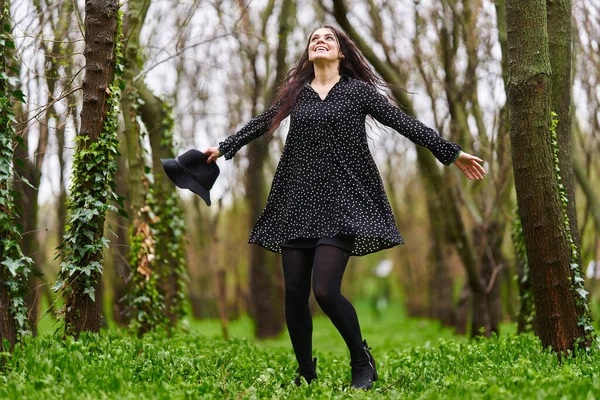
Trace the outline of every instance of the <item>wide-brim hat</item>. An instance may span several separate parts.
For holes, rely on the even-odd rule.
[[[161,162],[167,175],[177,187],[190,190],[200,196],[206,203],[209,207],[211,205],[210,192],[220,172],[219,168],[215,162],[207,163],[208,155],[195,149],[191,149],[184,153],[173,159],[161,159]]]

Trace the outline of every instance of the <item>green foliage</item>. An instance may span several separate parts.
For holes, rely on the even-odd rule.
[[[291,383],[295,375],[296,363],[288,337],[255,344],[246,339],[238,338],[227,341],[194,333],[188,334],[178,333],[168,338],[164,331],[150,333],[140,340],[114,331],[104,335],[82,334],[79,341],[58,339],[47,336],[28,340],[7,361],[6,371],[0,377],[0,398],[93,399],[168,399],[201,398],[230,399],[245,398],[298,399],[387,398],[400,399],[492,399],[591,398],[600,391],[600,375],[597,366],[600,361],[600,352],[595,349],[565,358],[559,363],[557,355],[542,347],[538,339],[529,334],[471,341],[451,338],[448,332],[432,321],[407,320],[378,322],[375,327],[365,324],[368,340],[377,363],[380,377],[371,392],[358,392],[348,389],[350,381],[349,357],[342,349],[346,346],[326,317],[317,317],[315,321],[315,338],[314,343],[318,377],[311,385],[296,386]],[[201,331],[211,331],[206,326],[219,323],[208,321],[193,324]],[[427,341],[440,335],[443,339]]]
[[[9,309],[15,320],[18,334],[23,335],[29,333],[29,327],[27,319],[28,312],[24,299],[27,289],[28,278],[33,260],[23,254],[17,240],[21,236],[13,219],[16,214],[14,202],[15,193],[12,189],[10,184],[13,173],[13,139],[16,139],[14,124],[16,120],[12,107],[11,98],[24,102],[24,96],[21,90],[11,90],[10,87],[19,84],[19,79],[7,74],[7,59],[14,59],[8,49],[14,48],[14,42],[11,35],[11,27],[7,23],[0,32],[0,82],[0,263],[1,275],[7,278],[4,282],[0,282],[8,288],[10,303]],[[9,6],[5,4],[0,20],[9,21]]]
[[[96,141],[92,142],[88,136],[78,136],[76,140],[78,146],[73,158],[73,175],[67,206],[69,216],[65,231],[63,242],[59,247],[63,257],[59,279],[54,288],[56,290],[63,289],[63,296],[68,299],[73,293],[72,283],[76,281],[83,287],[83,291],[95,302],[95,283],[102,274],[103,260],[103,249],[108,246],[108,239],[103,236],[106,211],[120,211],[110,201],[115,201],[123,209],[123,199],[114,192],[114,173],[117,167],[115,157],[118,153],[118,116],[120,111],[119,104],[123,84],[122,77],[123,72],[122,57],[123,48],[122,39],[122,12],[119,10],[115,51],[116,60],[114,78],[107,90],[106,105],[107,111],[102,132]]]
[[[128,311],[131,318],[129,327],[140,336],[161,326],[167,326],[169,321],[166,315],[166,302],[164,293],[160,287],[161,275],[155,270],[156,254],[156,231],[153,227],[157,222],[157,218],[153,211],[153,194],[150,185],[146,184],[146,205],[139,211],[135,222],[130,229],[130,246],[129,259],[132,270],[132,287],[127,295]],[[149,170],[145,182],[153,182],[153,177]]]
[[[577,343],[581,345],[590,346],[596,338],[590,315],[589,302],[587,296],[588,292],[584,289],[584,280],[579,267],[579,257],[576,246],[574,243],[570,227],[570,223],[567,211],[568,198],[564,186],[561,182],[562,179],[560,175],[558,140],[556,130],[558,123],[558,117],[555,112],[551,112],[551,144],[553,153],[555,169],[563,212],[563,221],[564,227],[571,250],[571,254],[570,267],[572,276],[571,281],[571,289],[575,297],[579,315],[577,324],[583,328],[584,336],[578,339]]]
[[[168,312],[175,320],[184,316],[185,312],[187,272],[185,257],[185,221],[182,207],[176,190],[158,184],[154,191],[154,209],[158,218],[157,224],[153,227],[156,229],[157,245],[156,261],[158,265],[162,265],[164,279],[173,283],[175,296],[169,299],[168,306]],[[172,152],[173,146],[173,140],[174,122],[172,110],[166,101],[162,101],[163,112],[165,116],[161,122],[163,129],[163,134],[161,142],[161,147],[168,149]]]

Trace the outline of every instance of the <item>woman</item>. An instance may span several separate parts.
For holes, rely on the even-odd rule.
[[[255,243],[273,252],[281,253],[285,285],[285,313],[288,330],[299,367],[295,383],[300,386],[302,375],[309,384],[316,376],[316,358],[312,359],[312,321],[309,305],[312,272],[313,289],[317,302],[339,331],[349,349],[353,388],[370,389],[377,378],[376,365],[367,343],[362,338],[357,315],[353,306],[340,292],[343,275],[350,255],[359,256],[405,243],[397,229],[381,179],[368,147],[365,123],[367,115],[392,128],[419,145],[425,146],[445,165],[455,164],[469,179],[482,179],[486,172],[480,164],[482,160],[464,152],[458,145],[445,140],[434,131],[392,105],[376,89],[388,85],[375,75],[354,43],[343,32],[332,26],[324,25],[311,32],[305,52],[289,72],[272,105],[218,145],[205,150],[209,164],[223,155],[230,160],[240,148],[267,132],[272,133],[284,118],[290,115],[290,127],[265,208],[252,230],[248,243]]]

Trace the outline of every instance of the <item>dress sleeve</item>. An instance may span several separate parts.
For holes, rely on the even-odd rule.
[[[378,92],[376,88],[369,84],[364,83],[364,88],[366,105],[365,108],[367,113],[383,124],[392,128],[416,144],[423,146],[430,150],[437,159],[445,165],[449,165],[454,162],[462,150],[459,145],[444,139],[441,135],[418,120],[404,113],[403,111],[391,104],[385,96]]]
[[[230,159],[244,146],[253,140],[265,134],[269,127],[272,120],[280,109],[281,105],[280,103],[274,103],[260,114],[254,117],[244,126],[240,130],[234,134],[229,136],[219,143],[218,148],[220,153],[224,155],[226,160]]]

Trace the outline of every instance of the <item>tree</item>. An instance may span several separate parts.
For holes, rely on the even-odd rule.
[[[119,110],[121,64],[119,59],[121,55],[120,15],[117,0],[87,0],[85,4],[85,47],[86,71],[83,83],[83,105],[81,113],[81,130],[76,139],[77,147],[73,163],[73,175],[68,204],[69,216],[64,240],[60,247],[64,256],[56,289],[62,289],[65,300],[65,333],[78,337],[81,331],[100,331],[100,313],[95,301],[101,282],[103,263],[103,250],[109,241],[103,237],[106,211],[114,208],[109,202],[119,199],[111,190],[116,163],[114,157],[117,152],[117,118]]]
[[[28,276],[32,261],[29,257],[25,257],[18,242],[20,235],[14,223],[15,208],[14,201],[14,193],[10,185],[13,172],[12,168],[14,127],[15,117],[12,109],[11,98],[16,97],[22,101],[24,96],[21,91],[12,91],[9,84],[19,82],[16,78],[8,75],[8,63],[11,58],[10,50],[14,45],[9,29],[4,28],[9,25],[9,9],[4,0],[0,0],[0,54],[0,350],[3,350],[5,339],[9,343],[11,350],[20,336],[28,332],[27,310],[24,298],[27,287]]]
[[[575,246],[570,243],[570,228],[561,204],[557,174],[558,168],[555,163],[550,132],[552,126],[550,112],[552,89],[552,80],[548,43],[546,4],[544,0],[506,0],[506,10],[509,72],[508,91],[513,168],[517,197],[530,270],[538,333],[544,346],[550,346],[560,354],[575,347],[576,343],[589,344],[588,330],[592,329],[587,316],[587,301],[581,292],[576,292],[574,285],[583,280],[578,274],[577,252]]]
[[[480,335],[482,331],[486,335],[490,336],[492,329],[488,298],[488,284],[482,276],[480,271],[478,258],[467,227],[459,207],[459,195],[453,178],[448,170],[441,172],[433,155],[425,148],[421,146],[416,146],[417,162],[427,189],[428,210],[441,210],[429,218],[444,217],[439,221],[430,221],[433,229],[442,231],[448,239],[458,250],[465,269],[468,287],[471,293],[472,318],[471,335]],[[382,48],[388,51],[385,55],[385,59],[379,58],[370,46],[349,21],[347,16],[348,10],[344,0],[334,1],[332,13],[340,25],[358,46],[367,59],[384,80],[392,84],[392,95],[401,107],[411,116],[415,116],[411,100],[405,91],[399,88],[406,86],[406,70],[391,60],[401,58],[391,53],[389,44],[381,43]],[[440,268],[438,263],[445,261],[439,259],[444,254],[443,247],[433,248],[433,255],[436,259],[436,268]],[[433,246],[442,246],[441,238],[433,239]],[[465,112],[457,110],[459,115]],[[397,71],[402,71],[399,75]]]
[[[281,275],[275,257],[257,245],[253,245],[250,250],[249,265],[249,283],[252,308],[251,312],[255,323],[255,334],[257,338],[266,338],[276,336],[282,332],[284,321],[282,308],[277,306],[272,300],[273,296],[277,291],[281,292],[281,285],[277,284],[277,275]],[[287,68],[285,59],[287,52],[287,39],[292,27],[289,20],[294,16],[295,6],[293,0],[283,0],[281,4],[281,9],[279,17],[279,40],[276,52],[276,75],[273,83],[269,84],[268,79],[261,79],[258,72],[259,65],[258,48],[254,34],[240,39],[244,42],[242,47],[253,77],[252,100],[252,115],[258,114],[258,103],[260,99],[262,88],[267,89],[262,93],[265,104],[269,104],[274,97],[275,90],[283,81]],[[250,209],[249,218],[249,223],[253,225],[260,215],[267,195],[266,182],[264,168],[269,155],[266,141],[255,141],[248,144],[248,158],[253,167],[247,169],[245,188]],[[275,1],[271,0],[263,12],[260,30],[260,37],[265,41],[268,18],[272,13]],[[238,1],[242,12],[242,25],[247,33],[257,29],[251,24],[245,1]]]
[[[570,110],[571,104],[571,59],[572,55],[571,42],[572,35],[571,24],[571,0],[547,0],[547,14],[548,44],[551,67],[551,110],[557,114],[559,122],[557,129],[559,152],[559,161],[561,168],[561,180],[566,192],[568,201],[567,206],[567,213],[570,224],[570,230],[579,254],[580,250],[580,241],[577,218],[575,195],[574,172],[572,154],[571,114]]]

